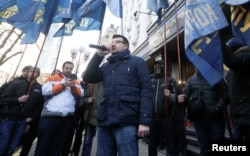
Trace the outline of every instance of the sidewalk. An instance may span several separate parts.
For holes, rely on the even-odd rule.
[[[139,141],[139,156],[147,156],[148,154],[148,149],[147,145],[140,140]],[[96,156],[96,147],[97,143],[96,141],[96,137],[95,137],[93,142],[92,153],[91,151],[91,156]],[[34,154],[36,144],[36,140],[35,140],[32,147],[30,152],[28,156],[33,156]],[[158,156],[166,156],[166,154],[165,149],[163,150],[159,150],[158,152]],[[20,149],[16,152],[15,152],[13,156],[19,156],[19,154],[21,149]],[[79,156],[81,156],[81,152],[80,150]]]

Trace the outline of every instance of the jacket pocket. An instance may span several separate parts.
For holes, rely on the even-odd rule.
[[[105,120],[105,116],[107,115],[107,111],[105,103],[106,102],[106,98],[103,98],[101,102],[96,116],[97,116],[98,121],[102,121]]]
[[[140,100],[139,97],[131,96],[121,96],[120,99],[121,116],[121,118],[126,117],[127,119],[125,120],[133,119],[137,118],[139,115]]]
[[[250,97],[234,97],[232,98],[232,102],[230,108],[230,109],[233,115],[240,116],[250,115],[250,107],[249,105],[250,101]]]

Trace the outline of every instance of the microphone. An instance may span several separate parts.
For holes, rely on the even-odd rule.
[[[99,50],[107,51],[108,49],[106,47],[92,44],[89,44],[89,47],[92,48],[101,49]]]

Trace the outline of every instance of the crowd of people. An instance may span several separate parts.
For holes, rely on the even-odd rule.
[[[214,86],[210,85],[197,70],[193,76],[189,77],[182,91],[176,81],[171,75],[171,71],[165,73],[163,60],[155,60],[153,73],[150,74],[147,64],[142,58],[131,55],[128,39],[121,35],[114,35],[111,44],[104,44],[105,50],[99,50],[94,54],[82,76],[82,82],[78,80],[76,75],[72,73],[74,66],[73,62],[67,60],[62,67],[62,71],[56,70],[41,84],[37,82],[40,72],[40,68],[31,66],[24,67],[20,77],[13,78],[0,87],[0,155],[11,156],[18,146],[22,147],[20,155],[27,156],[34,140],[38,138],[34,155],[41,156],[78,155],[82,144],[82,156],[91,156],[93,139],[97,134],[97,156],[137,156],[139,151],[138,140],[146,137],[148,141],[148,156],[157,156],[157,150],[162,141],[167,153],[172,156],[187,155],[186,148],[185,123],[187,119],[192,121],[198,140],[201,156],[208,156],[208,141],[224,140],[226,123],[225,118],[225,109],[230,106],[229,114],[233,133],[233,139],[250,140],[249,110],[250,106],[250,76],[249,72],[250,56],[250,49],[237,38],[233,38],[225,44],[222,44],[224,62],[230,69],[225,79]],[[198,98],[200,107],[196,106],[197,113],[190,110],[193,100]],[[106,62],[102,64],[104,57],[109,54]]]

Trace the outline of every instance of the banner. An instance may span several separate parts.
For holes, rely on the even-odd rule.
[[[79,14],[75,16],[74,17],[74,18],[67,23],[66,23],[55,33],[54,37],[67,36],[69,36],[73,34],[73,30],[75,29],[83,31],[94,30],[101,30],[104,17],[105,13],[106,4],[101,0],[96,0],[92,3],[87,4],[89,5],[84,5],[89,7],[85,7],[88,10],[83,10],[84,6],[80,9],[83,11],[76,10],[78,11],[74,11]],[[79,19],[77,18],[82,17]],[[81,16],[80,14],[81,11]]]
[[[15,3],[16,5],[16,0],[0,0],[0,11],[1,11],[9,7],[14,5]]]
[[[228,24],[219,4],[218,0],[198,0],[200,1],[186,0],[185,24],[185,50],[187,58],[188,58],[202,75],[208,82],[212,86],[219,82],[223,77],[223,62],[221,49],[220,38],[217,31],[227,26]]]
[[[53,21],[53,23],[65,23],[69,21],[69,19],[72,19],[71,1],[69,0],[59,0],[57,9],[56,10],[55,15]],[[79,5],[82,4],[81,2]]]
[[[236,6],[231,6],[231,24],[232,32],[233,36],[237,37],[243,41],[247,46],[250,46],[250,20],[249,22],[250,14],[250,3],[245,3],[247,4]]]

